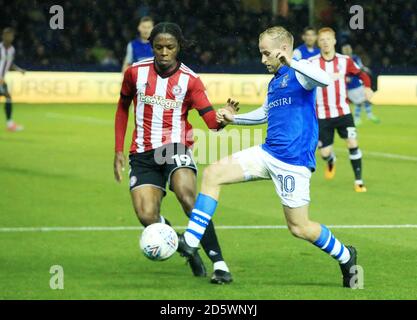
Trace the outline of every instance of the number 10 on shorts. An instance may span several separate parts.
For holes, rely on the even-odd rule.
[[[287,194],[294,192],[295,188],[295,180],[293,176],[292,175],[288,175],[284,177],[283,175],[278,175],[277,178],[278,178],[281,191],[283,194],[284,192]]]

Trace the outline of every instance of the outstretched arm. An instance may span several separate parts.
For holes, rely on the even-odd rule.
[[[223,108],[218,110],[217,115],[217,122],[221,122],[225,125],[229,124],[242,125],[255,125],[262,124],[267,122],[267,115],[266,108],[267,102],[266,100],[262,106],[250,112],[242,114],[236,115],[233,114],[229,111]]]

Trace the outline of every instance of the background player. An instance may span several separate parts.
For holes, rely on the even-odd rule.
[[[330,75],[332,80],[329,86],[317,89],[317,112],[319,120],[319,148],[321,156],[326,162],[325,175],[326,180],[334,178],[336,170],[335,162],[336,158],[333,150],[334,132],[336,129],[340,137],[346,141],[355,178],[354,189],[357,192],[365,192],[367,191],[362,178],[362,153],[358,145],[356,129],[347,99],[346,75],[357,75],[364,82],[366,100],[370,100],[373,94],[371,87],[371,81],[368,75],[359,68],[349,56],[339,54],[335,52],[336,39],[334,30],[326,27],[319,30],[318,35],[318,44],[320,48],[320,54],[310,59],[312,63],[324,70]]]
[[[262,57],[262,62],[270,72],[275,74],[268,86],[268,94],[263,106],[249,113],[236,116],[225,110],[218,111],[219,120],[241,124],[256,124],[268,122],[267,136],[264,144],[238,152],[207,167],[204,172],[201,190],[197,198],[186,232],[180,236],[179,246],[189,255],[195,254],[199,241],[205,232],[205,228],[216,210],[221,185],[260,179],[272,179],[277,192],[281,199],[288,227],[294,236],[309,241],[339,261],[343,276],[343,285],[349,288],[352,275],[348,272],[356,262],[356,250],[352,247],[346,247],[334,237],[328,228],[309,219],[309,186],[311,174],[315,167],[315,154],[318,138],[318,128],[315,104],[316,86],[327,86],[331,82],[327,73],[305,60],[297,61],[291,59],[293,51],[293,36],[282,27],[272,27],[262,33],[259,38],[259,47]]]
[[[347,76],[347,83],[348,97],[351,102],[355,104],[354,120],[356,126],[361,125],[361,113],[362,105],[364,105],[365,109],[368,119],[375,123],[380,123],[379,119],[372,113],[372,105],[370,101],[366,100],[365,93],[365,89],[362,82],[358,76]],[[352,58],[352,59],[361,70],[370,74],[370,69],[363,65],[361,58],[357,55],[353,54],[352,48],[350,44],[344,44],[341,49],[342,54],[346,55]]]
[[[152,18],[147,16],[141,18],[139,23],[137,29],[139,33],[138,37],[130,42],[127,47],[126,54],[123,65],[122,69],[123,73],[128,67],[134,63],[146,58],[153,57],[152,47],[148,40],[154,26],[154,22]]]
[[[304,43],[295,49],[293,55],[293,59],[299,60],[302,59],[307,59],[320,53],[320,51],[318,47],[316,47],[317,35],[316,30],[311,27],[307,27],[303,29],[302,39]]]
[[[190,110],[195,107],[210,129],[217,130],[222,127],[216,120],[216,114],[207,97],[203,83],[197,75],[177,59],[180,49],[184,49],[187,44],[178,25],[164,22],[155,26],[150,36],[150,41],[155,54],[155,58],[146,59],[134,64],[125,71],[115,122],[115,147],[114,172],[116,180],[120,182],[122,178],[122,170],[125,164],[123,148],[128,118],[128,112],[131,101],[134,100],[135,125],[129,157],[130,169],[130,188],[134,209],[141,223],[146,226],[156,222],[170,223],[160,213],[161,202],[166,193],[166,183],[175,194],[186,214],[190,214],[196,198],[196,175],[197,169],[189,149],[193,145],[192,127],[187,118]],[[203,248],[213,263],[214,270],[211,281],[215,283],[226,283],[232,281],[232,276],[224,260],[215,232],[214,226],[211,222],[202,241]],[[202,261],[198,254],[188,258],[194,274],[198,276],[205,276],[206,272]],[[227,108],[234,112],[238,105],[232,100]]]
[[[24,74],[25,70],[19,67],[15,64],[13,62],[15,54],[15,49],[12,44],[14,40],[15,34],[14,30],[11,28],[5,28],[2,33],[2,41],[0,44],[0,96],[5,96],[6,100],[5,104],[6,122],[7,120],[6,126],[7,130],[12,132],[19,131],[23,130],[23,126],[19,125],[12,120],[12,112],[13,108],[12,103],[12,99],[8,89],[7,83],[5,81],[5,76],[8,70],[16,70]]]

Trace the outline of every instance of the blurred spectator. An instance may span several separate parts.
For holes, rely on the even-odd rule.
[[[119,61],[115,58],[114,53],[112,50],[107,50],[105,55],[103,59],[100,62],[101,65],[104,66],[116,67],[119,66]]]

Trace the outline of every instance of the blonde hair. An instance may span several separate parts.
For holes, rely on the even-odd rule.
[[[275,26],[267,29],[259,35],[259,40],[260,40],[265,36],[267,35],[272,39],[276,40],[281,43],[281,42],[285,42],[293,46],[294,40],[292,34],[283,27],[279,26]]]

